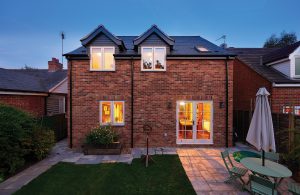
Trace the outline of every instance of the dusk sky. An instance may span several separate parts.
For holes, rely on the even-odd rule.
[[[300,40],[300,0],[244,0],[228,0],[224,1],[214,0],[207,1],[193,0],[125,0],[121,1],[113,0],[100,1],[76,0],[69,1],[57,0],[46,1],[38,0],[22,0],[18,1],[10,0],[1,0],[0,5],[0,68],[20,68],[26,65],[37,68],[47,68],[47,61],[54,57],[61,59],[61,42],[59,34],[63,30],[66,35],[64,51],[68,52],[80,46],[80,39],[102,23],[108,30],[116,35],[139,35],[149,28],[152,24],[157,24],[159,28],[169,35],[199,35],[218,45],[223,42],[215,40],[225,34],[227,37],[227,45],[234,47],[261,47],[266,39],[273,33],[278,35],[284,30],[288,32],[295,32]]]

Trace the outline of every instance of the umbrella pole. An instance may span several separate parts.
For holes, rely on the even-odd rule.
[[[262,166],[265,166],[265,152],[266,151],[262,150]]]

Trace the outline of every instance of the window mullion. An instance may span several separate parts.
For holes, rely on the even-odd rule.
[[[101,58],[102,56],[101,63],[101,70],[104,70],[104,49],[102,46],[101,51]]]
[[[114,124],[115,123],[114,118],[114,101],[111,101],[111,123]]]
[[[155,56],[154,52],[155,48],[153,46],[152,51],[152,57],[153,61],[152,70],[155,70]]]

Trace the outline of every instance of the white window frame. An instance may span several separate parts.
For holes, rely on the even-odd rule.
[[[125,101],[108,101],[103,100],[99,101],[99,122],[101,126],[111,125],[114,126],[124,126],[125,124]],[[102,123],[102,102],[110,102],[111,114],[110,113],[111,121],[113,122],[109,123]],[[114,103],[118,103],[116,102],[121,102],[123,107],[123,123],[115,123],[114,120]]]
[[[293,61],[294,73],[294,78],[300,78],[300,74],[296,74],[296,59],[299,59],[300,61],[300,55],[296,55],[293,57]]]
[[[176,102],[176,144],[180,145],[185,144],[201,144],[210,145],[214,144],[213,140],[214,128],[214,110],[213,105],[214,107],[213,100],[181,100]],[[196,109],[194,109],[195,104],[198,103],[210,103],[211,105],[211,111],[210,109],[211,117],[211,121],[210,119],[211,124],[211,128],[210,132],[211,136],[209,140],[200,139],[196,139],[195,134],[196,131],[195,126],[197,125],[193,125],[193,139],[189,140],[182,139],[178,139],[179,127],[178,122],[179,110],[180,102],[193,103],[193,120],[196,121]]]
[[[104,50],[107,49],[113,49],[113,54],[115,54],[115,47],[109,46],[100,46],[102,47],[96,46],[91,46],[90,49],[90,71],[99,71],[104,72],[115,71],[115,59],[113,58],[114,59],[113,64],[113,68],[111,69],[103,69],[105,61],[104,54]],[[101,60],[100,69],[93,69],[92,66],[92,50],[94,49],[100,49],[101,51],[101,56],[102,54]]]
[[[146,47],[141,47],[141,70],[144,71],[157,71],[161,72],[162,71],[166,71],[167,67],[166,52],[166,47],[158,47],[148,46],[144,46]],[[166,68],[162,69],[155,69],[155,59],[154,57],[155,49],[164,49],[165,58],[164,56],[165,63],[164,66]],[[153,60],[152,65],[152,69],[144,69],[143,62],[143,52],[144,48],[148,49],[152,49],[152,58]]]

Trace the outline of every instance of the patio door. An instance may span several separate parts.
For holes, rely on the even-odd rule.
[[[212,101],[178,101],[176,110],[177,114],[176,126],[177,144],[213,144],[213,106]]]

